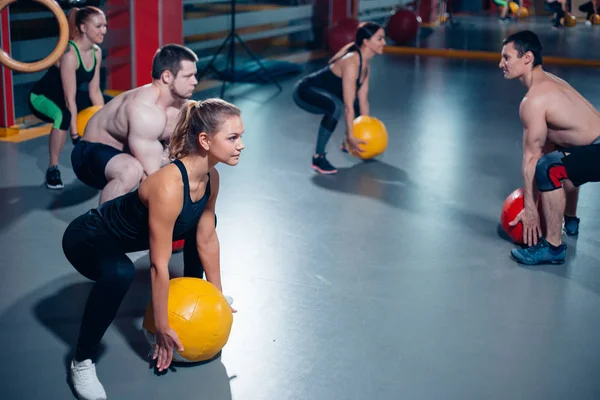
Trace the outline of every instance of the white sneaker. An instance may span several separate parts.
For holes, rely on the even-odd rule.
[[[81,362],[71,361],[71,380],[78,397],[81,400],[106,400],[107,396],[103,387],[97,377],[95,366],[90,359],[88,359]]]

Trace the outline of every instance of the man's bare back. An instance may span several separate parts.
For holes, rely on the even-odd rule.
[[[562,147],[589,145],[600,136],[600,112],[586,99],[570,85],[565,81],[546,71],[539,71],[539,74],[535,74],[532,83],[523,101],[524,106],[527,102],[534,103],[538,112],[544,113],[547,127],[547,141]]]
[[[143,129],[149,140],[167,141],[172,131],[172,127],[169,131],[165,130],[169,119],[165,108],[157,104],[160,97],[159,88],[149,84],[123,93],[110,101],[91,118],[87,125],[83,139],[87,141],[106,144],[122,151],[126,149],[132,125],[138,124],[148,129]],[[171,118],[175,118],[177,114],[170,111]],[[173,125],[172,121],[169,125]]]

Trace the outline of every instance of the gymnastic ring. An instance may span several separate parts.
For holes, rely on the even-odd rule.
[[[68,22],[65,14],[59,4],[54,0],[33,0],[47,7],[54,15],[58,21],[59,25],[59,37],[57,46],[52,53],[42,60],[30,63],[19,62],[10,57],[3,49],[0,49],[0,63],[10,69],[15,71],[31,73],[41,71],[50,67],[58,61],[65,51],[68,44],[69,32]],[[18,0],[0,0],[0,12],[5,8]]]

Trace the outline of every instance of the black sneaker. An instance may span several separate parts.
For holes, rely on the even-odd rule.
[[[572,217],[565,215],[564,218],[564,225],[563,229],[567,236],[577,236],[579,232],[579,227],[580,219],[576,217]]]
[[[317,156],[313,156],[311,168],[317,171],[322,174],[333,174],[337,173],[337,169],[329,163],[324,154],[322,154]]]
[[[46,184],[49,189],[62,189],[64,186],[61,177],[60,171],[59,171],[57,166],[52,166],[54,167],[49,168],[46,173]]]

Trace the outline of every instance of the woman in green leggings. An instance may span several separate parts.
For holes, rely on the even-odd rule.
[[[496,5],[498,6],[500,13],[499,17],[500,21],[506,21],[510,20],[510,17],[508,17],[508,12],[510,11],[509,4],[511,2],[515,2],[513,3],[519,4],[519,1],[512,0],[493,0]]]
[[[42,120],[52,124],[52,128],[49,140],[49,150],[50,156],[49,165],[46,175],[46,186],[51,189],[59,189],[64,188],[58,166],[59,158],[65,143],[67,132],[70,128],[71,139],[75,142],[79,139],[76,125],[77,105],[76,99],[79,90],[83,84],[88,83],[89,95],[92,105],[104,106],[104,98],[100,89],[100,66],[102,58],[102,54],[98,45],[102,43],[106,32],[106,19],[104,13],[97,7],[87,6],[80,9],[74,7],[69,13],[69,44],[65,53],[57,63],[48,69],[46,73],[35,85],[30,92],[29,103],[32,113]]]

